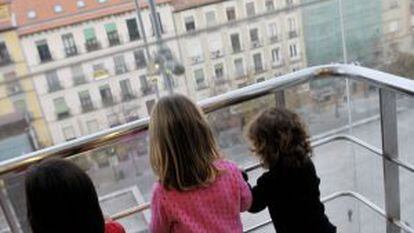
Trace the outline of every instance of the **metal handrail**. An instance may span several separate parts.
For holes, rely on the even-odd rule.
[[[198,102],[205,112],[209,113],[222,108],[228,107],[273,93],[278,90],[284,89],[310,81],[310,80],[342,76],[359,81],[363,81],[381,88],[403,93],[414,96],[414,82],[401,77],[362,67],[351,65],[334,64],[328,65],[312,67],[260,83],[236,90]],[[23,170],[29,166],[47,158],[54,157],[67,157],[86,152],[118,142],[125,138],[139,133],[147,129],[150,118],[146,118],[110,129],[65,143],[51,147],[22,156],[6,161],[0,163],[0,175]]]
[[[368,150],[374,154],[380,157],[384,157],[391,162],[409,171],[410,172],[414,173],[414,166],[406,163],[397,159],[392,159],[387,156],[383,155],[382,150],[371,145],[363,141],[356,137],[350,135],[342,134],[337,135],[329,136],[316,140],[311,143],[312,147],[315,148],[326,145],[333,142],[338,141],[346,141],[362,147]],[[145,203],[136,207],[130,208],[126,210],[111,216],[112,219],[116,220],[133,215],[146,210],[150,208],[150,203]],[[255,163],[244,168],[244,172],[250,172],[255,170],[261,167],[261,163]]]
[[[336,199],[344,197],[350,197],[360,202],[366,206],[371,210],[372,210],[391,223],[401,229],[409,233],[414,233],[414,229],[408,226],[403,222],[397,219],[393,219],[388,217],[386,213],[383,209],[376,205],[367,198],[364,196],[356,192],[352,191],[339,191],[325,197],[320,200],[324,203],[327,203]],[[269,219],[251,227],[244,231],[245,233],[252,232],[255,230],[259,229],[273,222]]]

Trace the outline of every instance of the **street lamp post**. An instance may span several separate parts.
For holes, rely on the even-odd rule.
[[[171,72],[166,72],[166,69],[165,64],[166,60],[165,55],[161,52],[166,50],[166,49],[162,41],[162,36],[161,23],[159,19],[156,11],[156,7],[155,0],[148,0],[150,10],[154,29],[154,33],[156,38],[156,42],[158,49],[158,53],[156,57],[158,61],[160,66],[160,70],[165,82],[167,90],[168,90],[169,94],[173,93],[172,77],[170,73]]]
[[[152,58],[148,44],[148,41],[144,25],[141,12],[140,6],[138,0],[134,0],[135,6],[139,24],[139,26],[141,29],[142,38],[144,43],[145,50],[148,61],[150,61],[151,64],[149,69],[149,73],[153,76],[156,71],[155,71],[153,66],[152,65],[153,58]],[[150,81],[152,87],[156,92],[156,96],[158,100],[160,98],[158,84],[157,82]]]
[[[141,32],[145,48],[146,54],[148,59],[151,59],[151,56],[148,44],[148,42],[147,38],[146,33],[143,22],[141,11],[138,0],[134,0],[136,11],[138,17],[139,27],[141,28]]]

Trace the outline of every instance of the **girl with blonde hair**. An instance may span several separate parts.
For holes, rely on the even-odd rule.
[[[159,100],[152,112],[149,129],[150,139],[150,163],[159,181],[154,185],[151,207],[152,213],[150,228],[153,233],[174,232],[214,232],[221,233],[242,232],[240,213],[249,209],[252,198],[249,188],[237,166],[221,158],[219,151],[211,130],[202,113],[192,101],[181,95],[173,95]]]

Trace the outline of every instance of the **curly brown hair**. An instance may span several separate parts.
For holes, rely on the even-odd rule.
[[[272,107],[265,110],[256,116],[254,120],[249,125],[247,132],[247,137],[251,142],[253,147],[252,150],[260,159],[262,161],[265,168],[270,168],[276,165],[281,159],[289,166],[297,167],[302,165],[307,162],[312,155],[312,151],[309,140],[308,134],[305,125],[297,114],[289,110]]]

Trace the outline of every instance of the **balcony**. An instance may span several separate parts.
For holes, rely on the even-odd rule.
[[[199,91],[207,89],[208,87],[207,83],[205,81],[197,83],[196,87],[197,91]]]
[[[200,64],[200,63],[204,62],[204,59],[202,55],[196,55],[198,56],[194,56],[190,58],[190,61],[192,65]]]
[[[81,104],[82,113],[87,113],[95,110],[95,107],[92,101],[88,102],[86,102]]]
[[[289,31],[288,33],[289,39],[297,38],[298,36],[298,35],[297,31]]]
[[[339,65],[335,64],[308,68],[295,73],[272,79],[237,90],[200,102],[200,106],[207,114],[221,149],[248,172],[251,180],[256,180],[258,173],[262,173],[261,166],[253,156],[249,156],[249,145],[243,140],[244,122],[257,112],[269,106],[285,106],[297,112],[308,125],[311,143],[314,149],[314,162],[321,179],[321,197],[326,206],[327,214],[338,227],[338,232],[361,233],[395,233],[387,229],[397,228],[398,232],[414,232],[412,225],[412,199],[414,192],[411,187],[414,169],[411,157],[413,132],[409,126],[413,124],[414,88],[413,82],[399,77],[374,70],[351,65]],[[42,151],[36,152],[4,162],[0,168],[0,173],[4,178],[4,188],[7,192],[10,205],[3,206],[5,214],[12,221],[3,224],[10,226],[10,232],[20,232],[20,228],[13,229],[12,222],[18,223],[26,221],[24,215],[13,214],[25,210],[24,205],[19,205],[24,197],[23,193],[20,173],[42,159],[57,157],[67,152],[68,158],[83,167],[95,181],[101,185],[96,188],[101,191],[110,189],[114,191],[100,198],[103,209],[117,208],[108,214],[115,220],[121,220],[131,224],[125,224],[128,232],[140,232],[148,230],[149,199],[154,179],[149,169],[147,148],[148,136],[148,118],[115,128]],[[244,232],[273,232],[269,216],[265,213],[261,215],[246,215]],[[324,93],[323,87],[317,85],[313,82],[331,80],[327,86],[335,89],[328,94],[332,101],[322,102],[312,97],[319,92]],[[369,230],[363,232],[359,227]],[[102,154],[103,150],[110,151]]]
[[[224,56],[224,52],[223,54],[222,50],[214,50],[216,51],[211,51],[210,54],[210,58],[212,59],[216,59],[220,58]]]
[[[72,116],[71,115],[70,110],[67,110],[67,111],[56,113],[56,116],[57,120],[63,120],[68,118]]]
[[[48,87],[48,92],[51,93],[56,92],[62,90],[63,90],[63,88],[60,83],[56,84],[53,85],[49,86]]]
[[[284,60],[283,59],[281,60],[272,62],[271,66],[273,70],[274,69],[278,69],[284,67],[286,64]]]
[[[5,55],[4,54],[1,58],[0,56],[0,67],[9,65],[13,63],[13,62],[9,54]]]
[[[13,96],[16,95],[23,93],[24,91],[21,86],[18,82],[13,82],[15,83],[8,84],[7,87],[7,91],[9,96]]]
[[[114,32],[111,32],[107,34],[108,38],[109,46],[116,46],[121,44],[121,41],[119,35],[117,31],[112,31]]]
[[[111,107],[117,104],[116,99],[115,101],[115,97],[111,96],[107,96],[109,97],[102,98],[102,106],[105,108]]]
[[[220,77],[215,76],[211,78],[213,79],[211,80],[214,80],[214,84],[218,86],[220,86],[224,85],[228,83],[228,81],[224,76],[220,76]]]
[[[78,55],[78,50],[76,44],[75,46],[65,47],[64,50],[66,57],[70,57]]]
[[[232,47],[232,50],[233,54],[237,54],[243,52],[243,49],[240,47]]]
[[[154,90],[151,86],[144,86],[142,87],[141,88],[141,92],[142,92],[144,96],[148,96],[149,95],[154,94],[155,91]]]
[[[280,42],[280,37],[278,35],[274,35],[270,37],[270,43],[276,43]]]
[[[133,100],[137,98],[137,94],[131,91],[132,92],[122,93],[121,98],[123,102],[128,102]]]
[[[51,55],[52,54],[50,54],[40,57],[40,63],[44,64],[42,63],[47,63],[53,61],[53,59]]]
[[[86,80],[86,76],[84,75],[77,75],[79,76],[74,76],[73,79],[73,85],[76,86],[82,85],[87,83],[88,81]]]
[[[114,67],[115,73],[117,75],[119,75],[127,73],[129,70],[126,64],[122,64],[124,65],[118,65]]]
[[[101,49],[101,45],[95,37],[94,39],[93,39],[86,41],[85,46],[86,50],[89,52],[91,52]]]
[[[262,47],[263,45],[262,41],[258,40],[256,41],[252,41],[251,44],[251,48],[254,49]]]
[[[235,80],[245,80],[249,78],[249,75],[244,73],[245,72],[241,73],[235,74]]]

